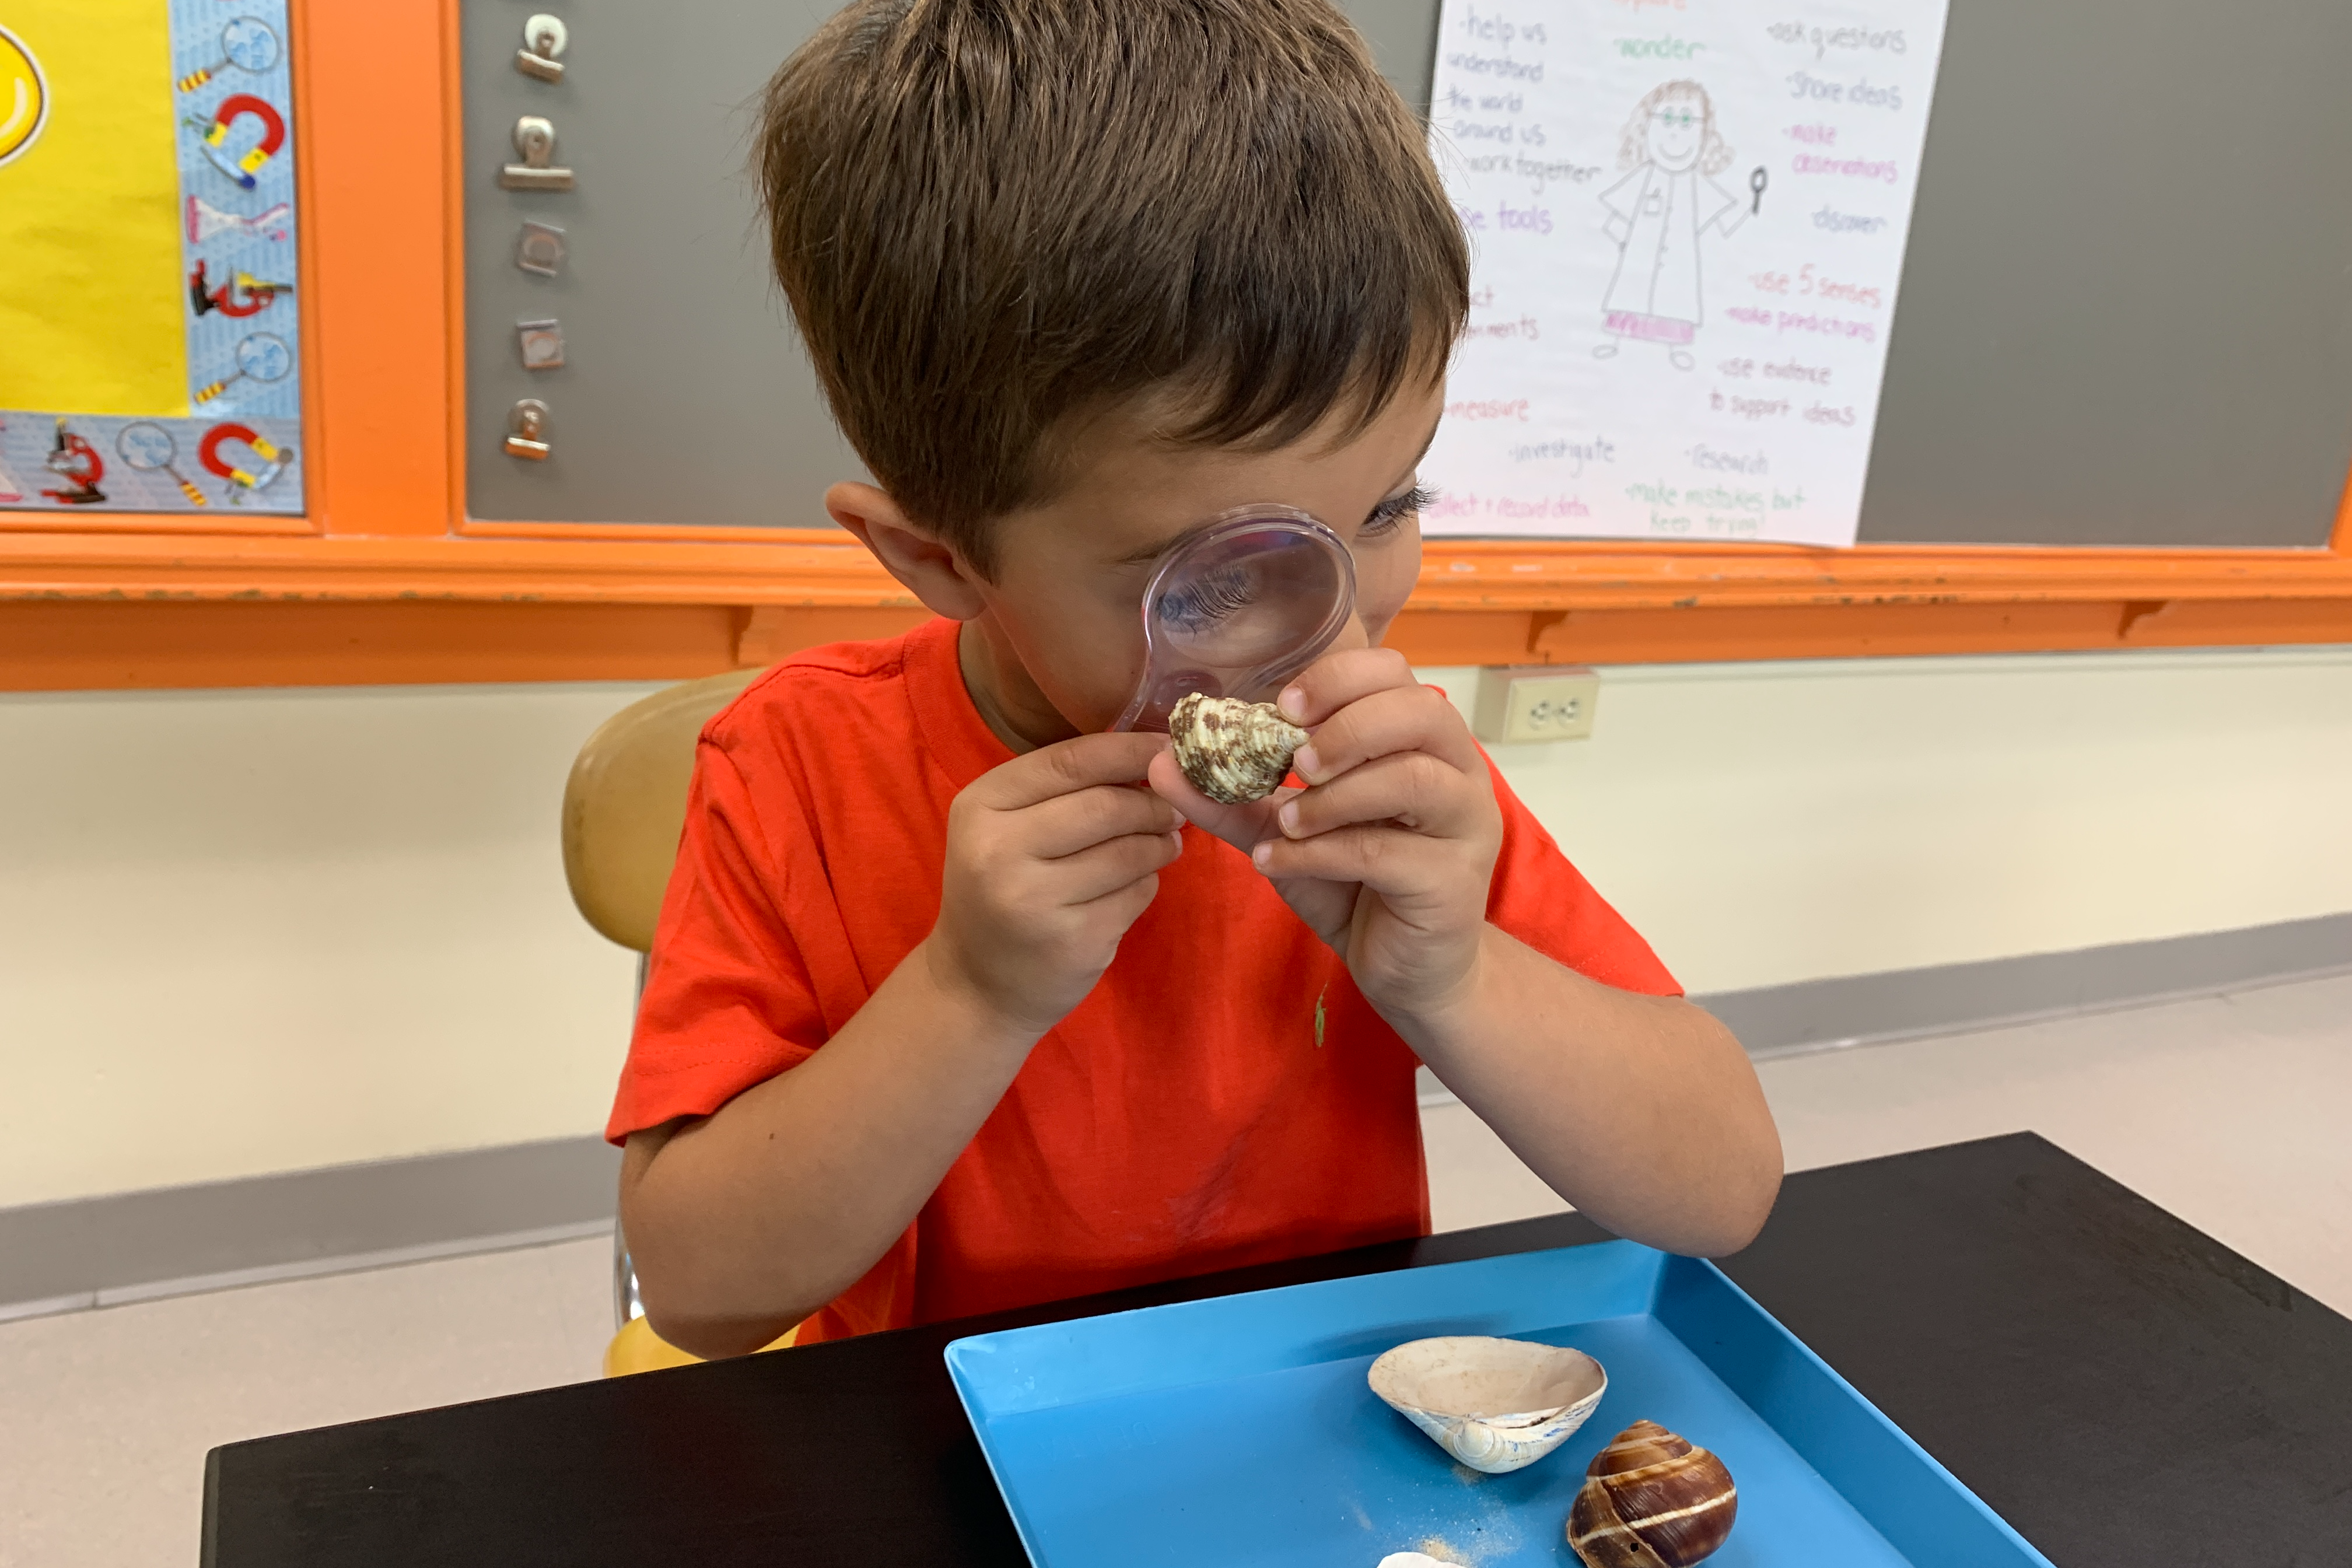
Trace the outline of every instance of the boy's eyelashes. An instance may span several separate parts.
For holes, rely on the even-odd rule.
[[[1377,537],[1394,529],[1402,520],[1433,505],[1439,495],[1435,489],[1417,483],[1412,489],[1385,498],[1375,505],[1359,530],[1357,538]],[[1146,569],[1165,556],[1184,536],[1180,536],[1119,559],[1115,564],[1123,568]]]
[[[1375,535],[1391,531],[1406,517],[1421,511],[1435,502],[1436,491],[1417,483],[1412,489],[1387,498],[1376,505],[1368,517],[1358,536]]]

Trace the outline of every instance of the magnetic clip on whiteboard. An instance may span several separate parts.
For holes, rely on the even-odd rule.
[[[550,121],[541,116],[519,117],[513,132],[513,144],[523,162],[503,165],[498,180],[503,189],[524,191],[562,191],[574,188],[574,171],[551,164],[556,143],[554,128]]]
[[[562,368],[565,363],[565,344],[562,327],[556,318],[518,321],[519,344],[523,368],[536,372]]]
[[[516,401],[509,411],[509,432],[502,446],[509,456],[533,461],[545,461],[551,454],[551,445],[547,438],[548,406],[539,399],[528,398]]]
[[[517,239],[515,264],[520,270],[553,279],[561,272],[567,254],[565,231],[560,226],[533,219],[523,219]]]
[[[560,58],[568,42],[568,30],[560,17],[543,13],[532,15],[522,26],[524,47],[517,51],[516,67],[520,73],[549,82],[561,82],[566,69]]]

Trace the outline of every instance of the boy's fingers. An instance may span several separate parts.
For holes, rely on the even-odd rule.
[[[1181,833],[1127,835],[1097,844],[1052,863],[1052,902],[1064,906],[1088,904],[1174,862],[1182,852]]]
[[[1151,791],[1188,821],[1246,853],[1250,847],[1268,834],[1275,807],[1296,791],[1281,790],[1265,801],[1235,805],[1216,802],[1200,792],[1183,774],[1171,753],[1164,752],[1150,764],[1150,782]]]
[[[1283,717],[1303,727],[1317,726],[1343,708],[1375,692],[1415,685],[1409,662],[1393,649],[1366,647],[1327,655],[1300,674],[1277,696],[1276,706]]]
[[[1124,932],[1144,910],[1156,897],[1160,879],[1156,872],[1136,879],[1076,908],[1075,911],[1091,927],[1112,926]]]
[[[1307,878],[1360,884],[1391,901],[1429,892],[1445,879],[1461,853],[1444,841],[1385,825],[1355,825],[1299,840],[1275,839],[1258,845],[1252,855],[1258,870],[1272,879]]]
[[[1144,779],[1151,757],[1169,744],[1165,735],[1126,732],[1082,735],[1038,749],[989,772],[970,787],[979,804],[996,810],[1017,810],[1096,785],[1139,783]]]
[[[1485,777],[1484,759],[1461,716],[1442,692],[1417,683],[1381,690],[1354,701],[1317,728],[1307,745],[1302,748],[1295,765],[1310,784],[1326,782],[1371,759],[1400,752],[1424,752],[1469,777]]]
[[[1424,752],[1407,752],[1378,758],[1349,771],[1329,783],[1308,789],[1280,808],[1276,819],[1285,837],[1301,838],[1360,823],[1391,823],[1438,837],[1457,837],[1476,825],[1481,807],[1476,784],[1458,770]]]
[[[1151,792],[1125,785],[1098,785],[1049,799],[1003,820],[1009,831],[1005,845],[1024,855],[1045,860],[1058,859],[1108,840],[1129,835],[1163,833],[1180,828],[1184,821],[1175,807]]]

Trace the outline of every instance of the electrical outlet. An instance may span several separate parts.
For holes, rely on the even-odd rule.
[[[1474,732],[1485,742],[1522,742],[1587,738],[1592,731],[1601,679],[1591,669],[1579,667],[1540,666],[1482,668],[1474,713]]]

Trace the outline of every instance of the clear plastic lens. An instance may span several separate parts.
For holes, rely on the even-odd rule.
[[[1160,731],[1174,702],[1192,691],[1262,701],[1321,654],[1337,637],[1354,609],[1355,580],[1353,557],[1335,533],[1309,515],[1287,508],[1262,506],[1239,510],[1177,544],[1157,565],[1141,601],[1147,662],[1138,689],[1114,729]]]

